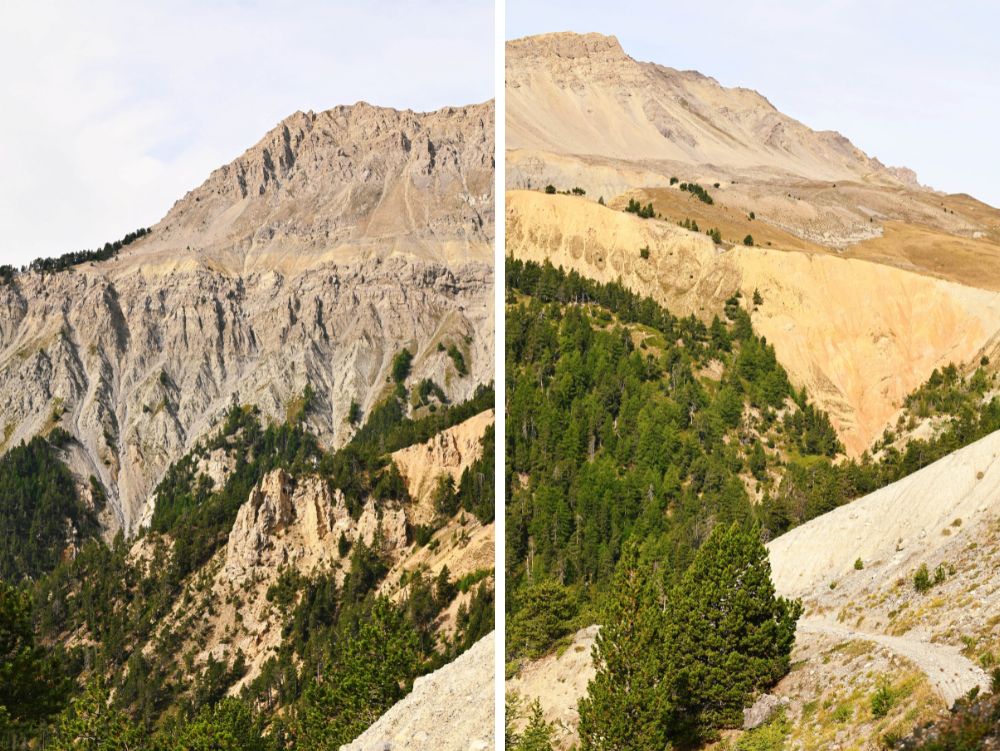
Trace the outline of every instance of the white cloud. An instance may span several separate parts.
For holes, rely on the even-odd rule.
[[[0,145],[5,173],[0,183],[0,263],[23,263],[35,257],[91,247],[158,220],[183,193],[199,184],[212,169],[231,160],[291,112],[359,101],[424,110],[484,100],[492,97],[492,2],[445,0],[366,2],[241,2],[237,0],[164,2],[22,0],[6,6],[0,33],[0,103]]]

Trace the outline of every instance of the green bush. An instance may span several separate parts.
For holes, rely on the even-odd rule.
[[[885,717],[894,705],[896,701],[896,696],[888,682],[882,682],[876,690],[871,699],[871,709],[873,717],[877,719]]]
[[[508,660],[520,656],[535,659],[547,653],[554,645],[556,641],[569,633],[571,622],[576,615],[578,607],[575,598],[567,588],[552,580],[543,580],[525,588],[518,593],[516,600],[516,610],[508,617],[507,640]]]
[[[922,563],[915,573],[913,580],[915,590],[919,593],[926,593],[933,585],[928,568],[926,563]]]

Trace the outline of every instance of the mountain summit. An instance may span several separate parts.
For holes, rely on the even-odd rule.
[[[663,160],[793,175],[817,180],[870,179],[917,187],[915,176],[911,171],[890,169],[864,153],[841,134],[831,131],[815,131],[778,111],[765,97],[750,89],[724,87],[712,78],[693,71],[682,71],[656,64],[639,62],[625,54],[616,37],[597,34],[554,33],[514,40],[507,44],[507,147],[635,160]]]
[[[493,102],[421,114],[361,104],[290,116],[233,162],[214,171],[202,185],[181,198],[149,234],[128,245],[114,258],[74,265],[56,273],[22,272],[0,287],[0,421],[5,426],[3,449],[59,426],[72,436],[67,460],[86,489],[91,475],[107,491],[104,528],[134,530],[153,512],[153,491],[166,468],[212,431],[232,404],[256,406],[269,421],[299,414],[326,446],[340,447],[385,397],[393,359],[404,347],[412,355],[411,378],[435,382],[444,400],[463,401],[493,378]]]

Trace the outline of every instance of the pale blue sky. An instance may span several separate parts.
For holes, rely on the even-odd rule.
[[[511,38],[552,31],[600,32],[617,36],[631,57],[682,69],[695,69],[728,86],[742,86],[758,90],[780,110],[814,128],[838,130],[865,151],[888,164],[912,167],[923,183],[947,192],[966,192],[994,206],[1000,206],[1000,28],[1000,3],[983,0],[945,3],[922,0],[828,0],[823,2],[763,1],[613,3],[590,0],[506,0],[506,37]]]
[[[485,101],[493,96],[494,6],[490,0],[297,0],[293,2],[241,0],[87,0],[17,0],[5,3],[0,35],[0,150],[4,172],[0,188],[0,263],[24,263],[36,257],[92,247],[159,220],[179,197],[202,182],[211,170],[232,160],[286,116],[297,110],[320,110],[357,101],[420,110]]]

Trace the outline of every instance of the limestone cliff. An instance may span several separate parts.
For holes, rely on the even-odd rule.
[[[493,374],[493,107],[490,103],[423,114],[358,105],[318,113],[296,113],[178,202],[148,236],[126,248],[117,258],[49,275],[24,273],[0,288],[0,418],[6,446],[60,424],[78,441],[82,451],[72,451],[74,470],[84,478],[95,474],[109,492],[108,528],[133,530],[151,513],[151,492],[165,468],[206,434],[231,403],[258,405],[267,419],[280,420],[303,408],[307,384],[313,393],[305,415],[309,426],[327,446],[341,446],[355,429],[346,419],[353,400],[365,416],[384,394],[392,357],[405,346],[414,354],[412,382],[431,377],[454,402],[467,398]],[[462,353],[468,373],[462,375],[445,351],[452,344]]]

